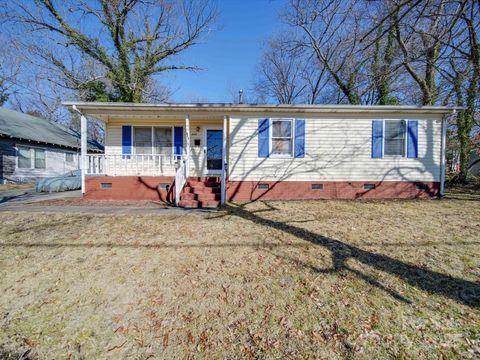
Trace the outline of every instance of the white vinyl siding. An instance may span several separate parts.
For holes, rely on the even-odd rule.
[[[260,180],[269,181],[440,181],[440,171],[441,119],[418,119],[418,159],[394,156],[380,159],[372,159],[372,120],[383,118],[341,118],[305,119],[305,158],[258,157],[258,120],[261,116],[253,118],[230,118],[229,180],[235,181],[247,180],[256,181]],[[391,114],[385,114],[384,119],[392,119]],[[398,120],[407,118],[401,115]]]

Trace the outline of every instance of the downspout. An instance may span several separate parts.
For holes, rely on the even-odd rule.
[[[81,190],[82,194],[85,194],[85,169],[87,154],[87,120],[83,113],[79,111],[76,105],[72,105],[72,109],[77,112],[80,116],[81,120],[81,158],[80,162],[81,180]]]
[[[221,205],[225,205],[224,204],[226,200],[226,186],[228,169],[227,158],[227,128],[228,116],[224,115],[223,123],[222,140],[222,167],[221,172],[222,170],[221,177]]]
[[[441,132],[442,130],[441,139],[441,153],[440,176],[440,197],[444,197],[445,195],[445,190],[446,168],[446,146],[447,124],[447,118],[448,116],[452,116],[456,114],[456,111],[457,110],[453,109],[451,114],[443,116],[442,121]]]

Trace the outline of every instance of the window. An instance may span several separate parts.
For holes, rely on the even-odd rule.
[[[364,190],[372,190],[376,188],[376,185],[374,184],[364,184]]]
[[[101,183],[100,185],[101,189],[111,189],[112,187],[112,183]]]
[[[154,130],[154,154],[171,155],[172,151],[172,127],[155,127]]]
[[[35,162],[34,167],[38,169],[43,169],[46,167],[45,164],[45,151],[42,149],[34,149],[35,157]]]
[[[31,168],[31,153],[30,148],[24,147],[19,146],[17,151],[18,157],[18,168]]]
[[[165,155],[171,155],[173,146],[172,135],[172,127],[133,127],[133,142],[134,154],[140,155],[144,154]]]
[[[277,120],[272,120],[272,134],[271,138],[272,146],[272,155],[288,156],[292,156],[293,143],[292,120],[286,119],[279,119]]]
[[[134,127],[134,140],[133,144],[134,148],[134,154],[152,154],[152,127]]]
[[[65,161],[70,163],[73,162],[74,162],[74,154],[69,152],[66,152],[65,155]]]
[[[269,184],[263,183],[259,183],[261,184],[257,184],[257,189],[265,189],[263,190],[269,189]]]
[[[406,122],[405,120],[385,120],[384,151],[384,155],[396,155],[405,156]]]
[[[311,187],[312,190],[323,190],[323,184],[321,184],[315,183],[317,184],[312,184]]]

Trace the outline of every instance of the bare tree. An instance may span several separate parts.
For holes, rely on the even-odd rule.
[[[277,102],[281,104],[291,104],[297,102],[302,95],[306,85],[303,81],[302,74],[304,66],[298,52],[290,49],[287,42],[283,38],[283,34],[270,39],[264,49],[258,72],[259,76],[254,87],[259,96],[264,96],[272,98]]]
[[[395,40],[395,28],[391,26],[390,27],[385,36],[382,36],[384,30],[382,25],[378,25],[377,32],[377,36],[374,40],[374,49],[371,73],[373,86],[372,87],[375,93],[374,99],[374,103],[380,105],[384,105],[399,104],[399,99],[392,95],[392,85],[395,73],[398,69],[395,65],[395,60],[398,56],[397,46]],[[391,24],[386,23],[387,26]]]
[[[476,116],[480,111],[479,91],[480,83],[480,41],[479,37],[480,27],[480,2],[462,1],[465,7],[456,26],[452,28],[447,44],[448,50],[448,66],[444,66],[439,69],[441,73],[451,84],[450,92],[453,96],[456,105],[465,108],[456,115],[453,131],[458,143],[458,158],[460,166],[459,178],[460,182],[466,182],[470,165],[471,154],[475,146],[472,138],[475,133],[473,129],[476,125]],[[445,101],[450,101],[450,96]]]
[[[366,57],[358,55],[359,40],[360,36],[365,30],[359,14],[364,12],[358,7],[359,1],[334,0],[330,1],[314,0],[290,0],[284,16],[287,23],[300,31],[297,41],[297,47],[311,49],[317,60],[326,70],[347,101],[352,104],[358,104],[362,103],[361,81],[361,73],[366,63]]]
[[[145,91],[151,92],[152,76],[169,70],[186,69],[197,69],[192,65],[181,65],[173,63],[175,56],[195,44],[212,28],[217,16],[217,8],[211,0],[180,0],[176,1],[162,0],[99,0],[95,1],[73,0],[66,3],[50,0],[41,0],[27,3],[20,0],[13,0],[3,7],[4,17],[21,26],[30,36],[26,37],[16,33],[18,39],[44,63],[54,67],[62,74],[67,87],[76,89],[89,98],[113,101],[138,102],[149,96]],[[94,63],[99,72],[88,79],[82,78],[78,66],[89,61]],[[30,42],[26,43],[26,38],[32,38]]]
[[[462,14],[466,1],[461,2],[446,0],[427,0],[414,7],[400,7],[392,15],[392,25],[395,29],[396,39],[403,56],[402,64],[408,73],[418,85],[422,94],[421,105],[434,105],[439,98],[437,69],[441,66],[440,61],[446,48],[445,43],[450,33]]]
[[[16,57],[7,49],[9,48],[5,46],[5,42],[3,38],[0,38],[0,47],[3,49],[0,53],[0,107],[11,97],[15,90],[16,81],[19,75],[20,69],[20,65]]]

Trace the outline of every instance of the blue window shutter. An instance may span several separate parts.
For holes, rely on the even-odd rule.
[[[407,142],[407,157],[410,158],[417,158],[418,156],[418,121],[416,120],[410,120],[408,121]]]
[[[258,122],[258,157],[269,157],[269,119],[259,119]]]
[[[122,154],[124,159],[130,159],[130,155],[132,154],[132,126],[128,125],[124,126],[122,126]]]
[[[383,156],[383,120],[373,120],[372,123],[372,158],[382,158]]]
[[[177,159],[181,156],[183,155],[183,127],[179,126],[181,127],[174,127],[174,155],[175,159]]]
[[[305,155],[305,120],[296,119],[295,122],[295,140],[294,144],[295,148],[294,155],[297,158],[303,158]]]

